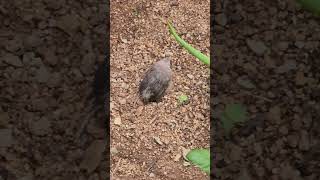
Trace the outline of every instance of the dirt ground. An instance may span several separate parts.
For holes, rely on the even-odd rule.
[[[214,143],[211,145],[215,155],[213,163],[213,178],[221,180],[233,179],[254,180],[320,180],[320,125],[319,121],[320,115],[320,63],[319,59],[320,19],[303,10],[294,1],[230,0],[228,1],[217,1],[215,12],[214,40],[213,51],[216,60],[213,64],[213,77],[212,81],[213,87],[211,91],[215,94],[211,97],[214,104],[211,111],[214,117],[212,131],[214,135]],[[236,128],[230,140],[223,138],[223,130],[219,122],[219,116],[225,104],[231,102],[244,103],[248,109],[249,119],[242,127]]]
[[[208,179],[208,176],[195,167],[183,165],[182,149],[201,148],[209,148],[209,69],[181,48],[169,33],[165,23],[168,17],[172,20],[177,31],[187,41],[206,54],[209,54],[209,0],[197,2],[192,0],[178,1],[148,1],[144,0],[122,1],[116,0],[111,2],[111,107],[111,144],[112,160],[111,173],[112,179],[184,179]],[[150,65],[168,55],[172,59],[171,66],[173,73],[172,86],[159,104],[155,103],[144,105],[138,100],[137,94],[139,82]],[[177,97],[182,94],[189,95],[190,103],[179,107]]]
[[[75,180],[88,180],[107,179],[107,156],[105,152],[107,146],[105,138],[106,128],[96,125],[96,120],[101,121],[103,113],[99,113],[99,119],[93,116],[94,107],[87,100],[93,89],[92,83],[94,79],[96,61],[104,61],[107,24],[106,20],[107,4],[96,1],[75,1],[71,3],[63,0],[51,1],[14,1],[0,1],[0,136],[0,180],[62,180],[66,179]]]

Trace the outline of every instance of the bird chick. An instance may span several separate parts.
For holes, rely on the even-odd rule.
[[[159,102],[160,100],[164,95],[171,81],[171,75],[170,60],[169,58],[165,58],[153,64],[151,68],[147,71],[143,79],[140,83],[139,88],[139,94],[141,99],[144,103],[153,102]]]

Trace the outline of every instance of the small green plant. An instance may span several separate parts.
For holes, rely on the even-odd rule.
[[[187,103],[189,99],[187,95],[180,95],[178,98],[179,104],[182,105]]]
[[[238,123],[244,122],[247,118],[247,114],[246,109],[243,105],[239,104],[228,104],[228,106],[227,104],[224,112],[223,112],[221,117],[223,128],[224,128],[227,135],[229,135],[233,127]]]
[[[181,38],[176,32],[176,31],[170,22],[168,22],[169,31],[171,35],[173,35],[176,41],[191,54],[201,61],[202,62],[207,65],[210,66],[210,59],[209,57],[205,55],[201,52],[193,47]]]
[[[186,159],[191,163],[198,167],[203,171],[208,174],[210,174],[210,151],[207,149],[194,149],[190,151],[189,151],[187,155],[186,154]]]
[[[315,15],[320,16],[320,1],[318,0],[296,0],[301,6]]]

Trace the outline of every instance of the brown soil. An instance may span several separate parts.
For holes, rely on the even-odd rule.
[[[94,77],[96,60],[102,61],[105,49],[106,19],[107,4],[99,1],[75,1],[71,2],[62,0],[54,1],[17,1],[0,1],[0,115],[0,180],[28,179],[41,180],[55,180],[68,179],[72,180],[95,179],[108,179],[107,170],[107,157],[106,152],[105,127],[98,127],[96,122],[104,119],[93,117],[94,108],[87,100],[93,88],[92,84]],[[104,116],[103,112],[98,112],[98,116]]]
[[[209,0],[198,2],[190,0],[182,1],[151,1],[135,0],[124,3],[117,1],[111,1],[111,123],[111,145],[112,157],[111,176],[115,179],[193,179],[208,179],[208,176],[195,167],[191,166],[185,166],[182,154],[182,149],[203,148],[209,148],[209,71],[207,67],[181,48],[169,33],[165,23],[168,18],[172,20],[177,30],[184,39],[206,54],[209,54]],[[173,72],[172,86],[160,103],[142,104],[137,97],[138,85],[144,73],[151,64],[168,55],[172,59],[171,64]],[[187,94],[191,100],[188,104],[180,106],[177,99],[180,94]]]
[[[215,95],[211,97],[215,104],[211,111],[215,117],[212,122],[219,122],[219,113],[223,110],[225,103],[242,103],[247,107],[249,120],[242,126],[234,129],[233,136],[229,139],[223,138],[223,129],[219,123],[215,124],[212,129],[215,139],[212,148],[215,154],[213,164],[213,178],[221,180],[237,179],[254,180],[316,180],[320,178],[319,164],[320,140],[319,121],[320,115],[319,72],[319,38],[320,20],[310,13],[300,8],[295,1],[233,0],[229,1],[218,1],[215,11],[214,42],[213,48],[217,60],[213,64],[213,80],[214,87],[212,91]]]

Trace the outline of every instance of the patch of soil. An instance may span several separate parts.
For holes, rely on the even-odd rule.
[[[319,156],[320,144],[319,118],[320,106],[319,85],[320,75],[319,62],[320,19],[302,9],[293,1],[248,1],[231,0],[229,1],[217,1],[214,16],[215,21],[214,32],[213,52],[216,60],[212,68],[213,77],[212,81],[214,94],[211,100],[215,102],[211,111],[214,117],[213,122],[220,122],[219,115],[226,103],[236,102],[245,104],[248,110],[249,120],[242,126],[235,129],[230,139],[224,138],[221,123],[213,124],[214,141],[211,145],[215,155],[213,165],[213,178],[222,180],[233,179],[243,179],[248,180],[252,179],[295,180],[315,180],[320,178]]]
[[[117,1],[111,1],[111,149],[112,153],[111,176],[115,179],[193,179],[208,179],[208,176],[195,167],[191,166],[185,167],[183,163],[182,150],[194,148],[209,148],[209,69],[184,50],[179,45],[169,33],[165,22],[169,17],[173,22],[175,27],[185,40],[206,54],[209,54],[209,0],[198,2],[189,0],[183,1],[157,1],[135,0],[124,3]],[[147,69],[154,63],[166,56],[170,57],[173,74],[172,85],[160,103],[153,103],[144,106],[138,98],[138,85]],[[176,98],[183,94],[189,95],[190,100],[189,104],[180,106]]]
[[[105,152],[106,148],[105,131],[104,127],[98,125],[96,120],[101,121],[102,113],[97,113],[100,118],[94,116],[95,107],[87,100],[92,90],[96,63],[104,59],[107,24],[106,20],[107,4],[96,1],[84,2],[79,1],[71,3],[65,0],[49,1],[26,1],[14,0],[0,2],[0,132],[0,178],[5,180],[24,179],[107,179],[107,160]]]

